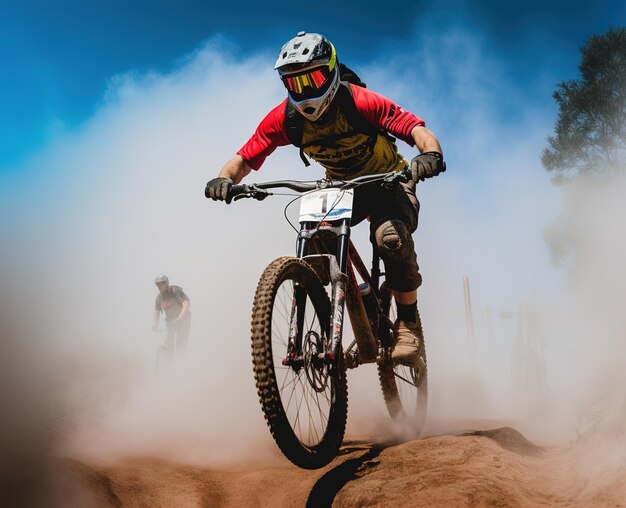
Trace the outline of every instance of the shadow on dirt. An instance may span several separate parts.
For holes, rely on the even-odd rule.
[[[347,483],[365,474],[368,469],[377,465],[378,461],[374,460],[387,448],[402,444],[406,441],[399,440],[382,443],[374,443],[357,440],[345,442],[338,456],[364,451],[359,457],[349,459],[326,472],[314,485],[308,497],[306,504],[307,508],[331,507],[337,495]],[[472,431],[456,435],[461,436],[475,436],[486,437],[496,442],[503,448],[520,455],[529,456],[539,456],[544,450],[527,439],[516,430],[510,427],[503,427],[494,429]]]
[[[360,457],[349,459],[327,472],[316,482],[311,491],[307,500],[306,508],[331,507],[335,497],[348,482],[357,478],[361,472],[368,468],[376,465],[378,463],[372,461],[386,448],[400,444],[401,442],[395,441],[393,442],[369,444],[358,442],[347,443],[347,446],[342,449],[339,455],[343,455],[361,450],[366,451]]]

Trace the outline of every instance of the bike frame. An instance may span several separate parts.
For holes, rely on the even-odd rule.
[[[346,349],[346,367],[355,367],[362,363],[373,363],[377,359],[379,341],[376,337],[381,329],[372,331],[356,279],[356,272],[371,286],[377,301],[379,319],[382,327],[394,325],[382,311],[380,283],[380,257],[373,245],[372,269],[370,274],[350,239],[351,219],[344,218],[335,220],[316,222],[301,221],[297,241],[296,256],[309,264],[316,272],[325,285],[332,283],[330,323],[325,324],[325,333],[330,340],[325,341],[326,350],[318,354],[319,359],[331,365],[339,361],[343,330],[344,308],[347,307],[356,340]],[[260,200],[271,194],[270,189],[287,188],[300,192],[330,188],[353,188],[357,185],[378,181],[383,185],[390,186],[410,179],[410,171],[406,169],[402,171],[358,177],[348,182],[334,182],[330,180],[307,182],[285,180],[258,184],[232,186],[230,198],[235,200],[250,197]],[[306,295],[303,289],[295,284],[291,310],[287,356],[283,363],[299,369],[303,364],[303,336]],[[310,241],[322,230],[331,232],[337,239],[337,249],[335,254],[309,254]],[[385,349],[391,344],[382,344]]]
[[[368,318],[358,286],[356,273],[371,286],[377,300],[380,314],[380,296],[379,283],[381,274],[380,267],[380,258],[374,247],[373,250],[371,275],[350,238],[351,227],[349,218],[320,224],[307,222],[302,222],[297,243],[297,256],[310,264],[323,280],[331,280],[331,314],[329,336],[325,358],[331,360],[338,359],[343,331],[344,310],[346,306],[355,337],[355,340],[344,353],[350,360],[346,365],[352,369],[362,363],[374,363],[378,355],[378,341],[374,334],[378,331],[371,329]],[[294,294],[290,340],[294,344],[296,351],[301,351],[302,333],[304,322],[304,305],[306,296],[301,288],[295,287]],[[335,254],[308,254],[311,240],[321,231],[330,231],[337,239],[337,250]],[[356,345],[359,354],[353,354]]]

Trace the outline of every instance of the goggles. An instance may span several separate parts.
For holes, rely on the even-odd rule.
[[[297,94],[302,94],[307,86],[314,90],[318,90],[322,88],[332,74],[333,70],[328,65],[324,65],[297,75],[284,75],[280,77],[288,91]]]

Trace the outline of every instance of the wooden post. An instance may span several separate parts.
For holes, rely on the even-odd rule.
[[[475,348],[475,342],[473,322],[473,316],[472,309],[470,292],[469,281],[468,277],[464,277],[463,280],[464,291],[465,307],[466,316],[467,334],[470,348],[473,352]]]

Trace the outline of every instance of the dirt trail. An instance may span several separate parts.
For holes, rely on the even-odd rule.
[[[581,451],[571,448],[539,448],[511,427],[451,435],[400,443],[376,443],[365,441],[346,441],[339,457],[325,468],[313,471],[299,469],[280,457],[263,465],[222,470],[192,466],[157,459],[133,458],[105,464],[87,463],[69,459],[58,459],[55,467],[53,505],[89,507],[128,506],[134,507],[211,506],[226,507],[285,506],[331,506],[341,507],[364,506],[598,506],[626,507],[626,467],[614,469],[599,482],[581,474]]]

